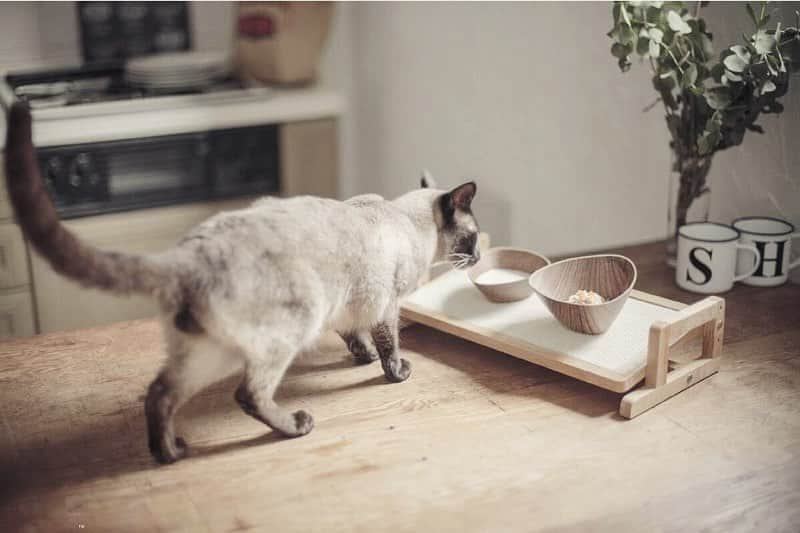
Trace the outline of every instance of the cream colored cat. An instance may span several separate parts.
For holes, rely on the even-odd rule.
[[[410,375],[410,364],[398,356],[398,308],[400,298],[414,289],[434,261],[449,260],[461,268],[478,261],[477,224],[469,208],[477,188],[471,181],[448,192],[431,188],[424,177],[423,187],[389,202],[376,195],[363,195],[344,202],[313,197],[265,198],[245,209],[222,213],[193,228],[173,249],[154,255],[129,255],[95,249],[80,241],[61,224],[40,176],[31,139],[31,116],[25,105],[15,105],[10,112],[6,150],[6,171],[9,193],[21,227],[34,247],[60,273],[85,285],[122,293],[149,293],[159,301],[169,355],[163,369],[148,389],[145,405],[150,451],[159,462],[170,463],[185,455],[186,444],[174,434],[173,416],[186,401],[206,386],[241,371],[244,377],[234,397],[245,412],[290,438],[306,434],[313,428],[313,417],[304,410],[289,412],[276,404],[272,396],[296,353],[311,347],[326,328],[339,332],[358,362],[367,363],[379,358],[388,381],[401,382]]]

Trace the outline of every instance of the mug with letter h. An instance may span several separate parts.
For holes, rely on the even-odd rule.
[[[735,282],[748,278],[757,271],[761,262],[761,253],[755,245],[739,242],[740,232],[731,226],[709,222],[700,222],[683,225],[678,231],[676,282],[683,289],[694,292],[708,294],[722,293],[730,290]],[[740,275],[736,276],[737,264],[749,265]]]
[[[751,275],[743,279],[743,283],[756,286],[775,286],[780,285],[787,281],[790,270],[800,265],[800,257],[791,262],[791,248],[792,240],[800,237],[800,232],[796,232],[794,226],[787,221],[770,217],[741,217],[733,221],[733,227],[741,233],[740,243],[752,245],[758,249],[761,257],[757,268]],[[742,273],[750,269],[746,258],[739,257],[737,271]]]

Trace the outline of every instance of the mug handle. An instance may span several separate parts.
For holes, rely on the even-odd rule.
[[[790,262],[788,266],[788,270],[792,270],[792,269],[797,267],[800,266],[800,257],[799,257],[793,261]],[[795,232],[789,236],[789,240],[793,240],[799,238],[800,238],[800,232]]]
[[[733,281],[736,282],[740,281],[753,275],[758,268],[761,261],[761,256],[759,250],[755,246],[747,244],[742,244],[737,242],[735,245],[737,249],[745,250],[753,253],[755,260],[753,266],[751,270],[743,274],[734,277]]]

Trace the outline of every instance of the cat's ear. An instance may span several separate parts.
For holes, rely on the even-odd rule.
[[[469,210],[477,189],[476,183],[471,181],[458,186],[448,193],[451,199],[454,208],[464,210]]]
[[[421,177],[420,182],[422,188],[437,188],[437,184],[430,173],[427,169],[423,169]]]

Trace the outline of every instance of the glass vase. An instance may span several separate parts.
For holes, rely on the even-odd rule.
[[[693,156],[681,157],[673,152],[668,187],[669,192],[667,218],[666,255],[666,261],[669,266],[674,267],[676,263],[677,245],[677,232],[680,226],[688,223],[708,221],[710,210],[711,192],[706,183],[706,179],[711,166],[711,157]]]

